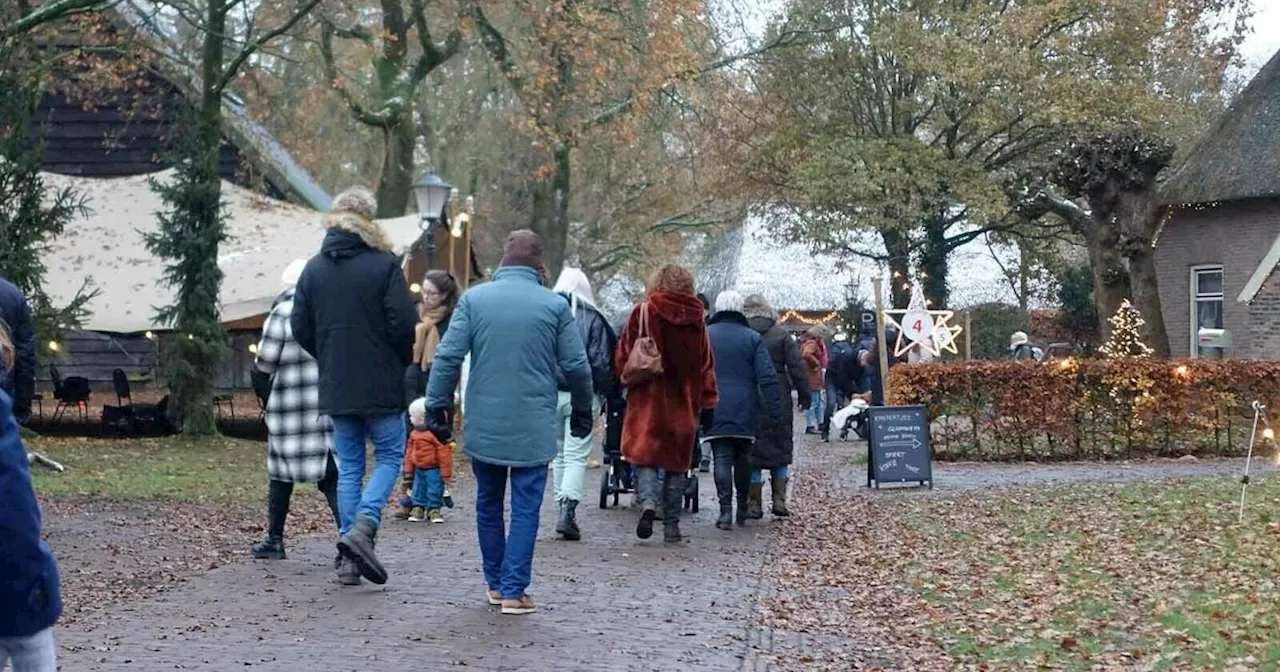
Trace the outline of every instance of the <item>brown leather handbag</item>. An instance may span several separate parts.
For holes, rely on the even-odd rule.
[[[640,306],[641,312],[640,333],[633,345],[620,377],[623,385],[629,387],[639,385],[660,377],[664,372],[661,354],[654,339],[652,338],[649,323],[649,307],[646,301]]]

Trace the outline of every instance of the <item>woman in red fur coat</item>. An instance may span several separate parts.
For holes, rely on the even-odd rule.
[[[645,301],[633,311],[620,337],[615,359],[616,371],[623,372],[636,340],[647,335],[653,339],[661,356],[664,371],[659,377],[627,388],[627,406],[623,427],[622,452],[625,459],[638,468],[637,492],[642,511],[636,535],[643,539],[651,536],[659,498],[663,507],[664,541],[677,543],[682,539],[678,524],[685,484],[685,472],[690,466],[701,415],[704,420],[718,403],[714,361],[706,333],[703,306],[694,293],[694,280],[688,269],[668,263],[649,276]],[[666,472],[660,492],[658,484],[658,469]]]

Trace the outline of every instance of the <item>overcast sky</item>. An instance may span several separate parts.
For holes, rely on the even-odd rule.
[[[1253,33],[1248,36],[1242,47],[1243,56],[1250,72],[1257,70],[1280,49],[1280,0],[1254,0],[1255,12],[1252,22]]]

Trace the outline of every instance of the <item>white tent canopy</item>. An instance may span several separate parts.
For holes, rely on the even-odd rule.
[[[43,173],[47,188],[73,187],[88,198],[89,213],[68,224],[47,254],[45,288],[56,306],[69,302],[87,278],[101,293],[89,302],[90,317],[85,321],[84,329],[118,333],[132,333],[165,328],[155,321],[156,308],[173,303],[174,291],[161,283],[163,262],[146,251],[141,234],[159,229],[156,215],[164,206],[148,182],[149,177],[163,181],[172,178],[172,170],[151,175],[111,179],[94,179]],[[310,209],[271,199],[223,180],[224,213],[229,239],[221,245],[218,263],[225,275],[219,296],[222,321],[231,322],[267,313],[279,290],[282,270],[293,260],[315,255],[325,234],[320,222],[322,214]],[[417,216],[379,220],[399,254],[407,252],[420,236]]]

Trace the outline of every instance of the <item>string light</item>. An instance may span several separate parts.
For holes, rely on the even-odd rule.
[[[250,343],[248,347],[248,351],[252,354],[258,354],[258,347],[256,343]]]
[[[1108,320],[1112,327],[1111,334],[1107,342],[1098,350],[1109,359],[1113,359],[1129,357],[1149,357],[1154,351],[1141,340],[1140,333],[1141,328],[1145,323],[1138,310],[1132,306],[1129,300],[1125,299],[1112,317]]]
[[[58,352],[60,349],[60,344],[55,341],[49,341],[48,346],[49,350],[53,352]]]
[[[421,289],[421,285],[418,283],[412,283],[409,288],[411,292],[415,294],[420,293]]]
[[[144,337],[149,340],[155,340],[155,333],[149,330],[145,332]]]
[[[813,326],[824,325],[833,320],[838,318],[840,314],[838,311],[833,311],[821,318],[814,319],[806,317],[800,313],[794,310],[790,310],[781,316],[780,322],[796,321],[804,324]]]
[[[1190,368],[1186,365],[1179,365],[1175,370],[1175,375],[1181,378],[1190,378]]]

